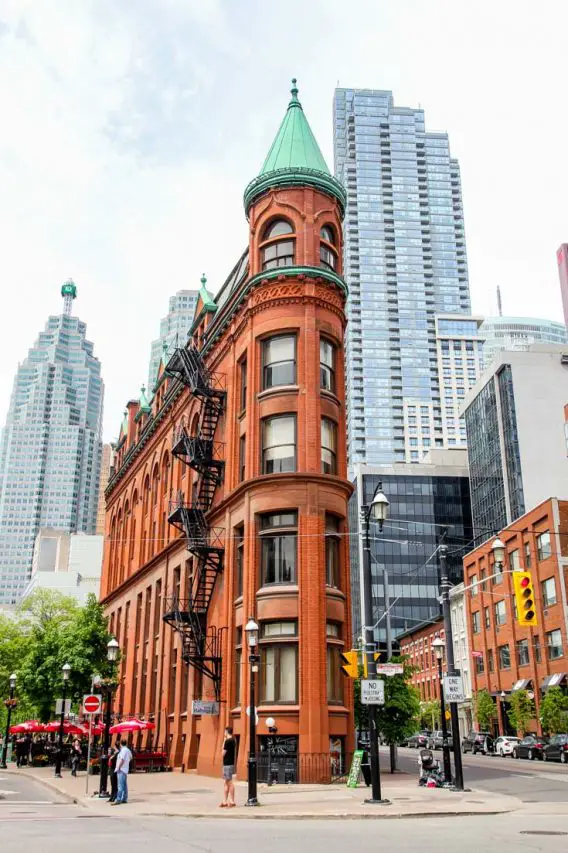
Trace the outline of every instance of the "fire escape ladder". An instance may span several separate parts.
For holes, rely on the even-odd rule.
[[[208,625],[207,617],[217,578],[223,569],[223,531],[209,527],[206,515],[212,505],[217,486],[222,482],[224,468],[223,444],[215,441],[215,432],[224,408],[226,396],[221,377],[207,369],[199,352],[193,345],[183,349],[177,349],[167,365],[166,373],[179,378],[202,403],[196,435],[191,435],[183,426],[175,435],[171,453],[184,462],[199,474],[191,503],[187,504],[180,493],[168,521],[185,535],[188,551],[196,557],[193,574],[187,581],[187,597],[182,600],[170,599],[163,619],[182,636],[182,657],[185,662],[212,680],[219,701],[222,672],[222,640],[225,629]]]

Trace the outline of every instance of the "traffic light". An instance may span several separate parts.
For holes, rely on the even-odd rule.
[[[536,604],[531,572],[525,571],[514,571],[512,574],[513,578],[514,590],[517,609],[517,621],[520,626],[537,626]]]
[[[349,651],[341,652],[340,656],[342,663],[341,668],[344,674],[351,678],[355,679],[359,677],[359,650],[351,650]]]
[[[365,650],[355,649],[349,651],[341,652],[340,656],[342,663],[341,668],[344,674],[351,678],[356,679],[360,677],[360,664],[362,667],[362,677],[366,679],[368,674],[367,667],[367,656]],[[374,657],[375,661],[379,662],[380,658],[380,652],[375,652]]]

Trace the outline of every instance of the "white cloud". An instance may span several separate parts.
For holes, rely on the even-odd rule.
[[[496,284],[501,284],[506,310],[561,317],[554,250],[567,237],[565,212],[568,181],[564,167],[567,121],[563,112],[565,77],[561,35],[568,27],[566,5],[554,0],[539,7],[512,0],[468,6],[446,0],[377,2],[312,0],[295,10],[276,9],[259,0],[91,0],[0,0],[0,276],[5,327],[0,340],[0,413],[6,407],[17,360],[21,360],[48,315],[60,309],[59,286],[69,274],[78,282],[77,312],[86,322],[107,383],[105,437],[116,434],[124,403],[146,378],[149,348],[170,295],[181,287],[196,286],[204,270],[215,289],[228,273],[247,240],[241,193],[261,164],[285,109],[290,76],[298,76],[306,113],[332,166],[332,91],[338,80],[343,85],[393,89],[396,104],[425,106],[427,127],[449,131],[452,150],[461,162],[473,303],[476,310],[492,310]]]

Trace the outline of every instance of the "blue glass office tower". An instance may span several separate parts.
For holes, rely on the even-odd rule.
[[[348,452],[351,471],[356,463],[378,464],[420,461],[428,447],[444,447],[439,368],[436,347],[435,314],[469,314],[470,303],[459,162],[450,156],[448,134],[425,132],[424,110],[395,107],[391,91],[340,89],[335,91],[334,110],[335,173],[347,190],[348,201],[345,223],[345,276],[349,285],[346,373],[348,414]],[[408,419],[418,415],[423,425],[418,444],[410,443]]]
[[[34,544],[39,529],[47,527],[66,532],[95,534],[102,446],[101,440],[103,391],[99,360],[94,356],[92,343],[86,340],[86,325],[70,313],[77,289],[71,280],[62,286],[63,313],[51,316],[24,361],[18,366],[0,448],[0,604],[13,604],[20,598],[30,577]]]

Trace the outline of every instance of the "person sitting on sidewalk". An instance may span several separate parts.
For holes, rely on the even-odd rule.
[[[114,806],[128,803],[128,786],[127,782],[130,764],[132,758],[132,754],[127,744],[127,740],[121,740],[121,748],[117,758],[116,766],[117,784],[118,791],[116,800],[110,804]]]
[[[232,780],[235,771],[236,749],[236,742],[233,736],[233,731],[231,727],[225,727],[224,738],[222,751],[224,788],[224,797],[223,801],[219,806],[223,808],[231,808],[235,807],[235,793],[234,784]]]

